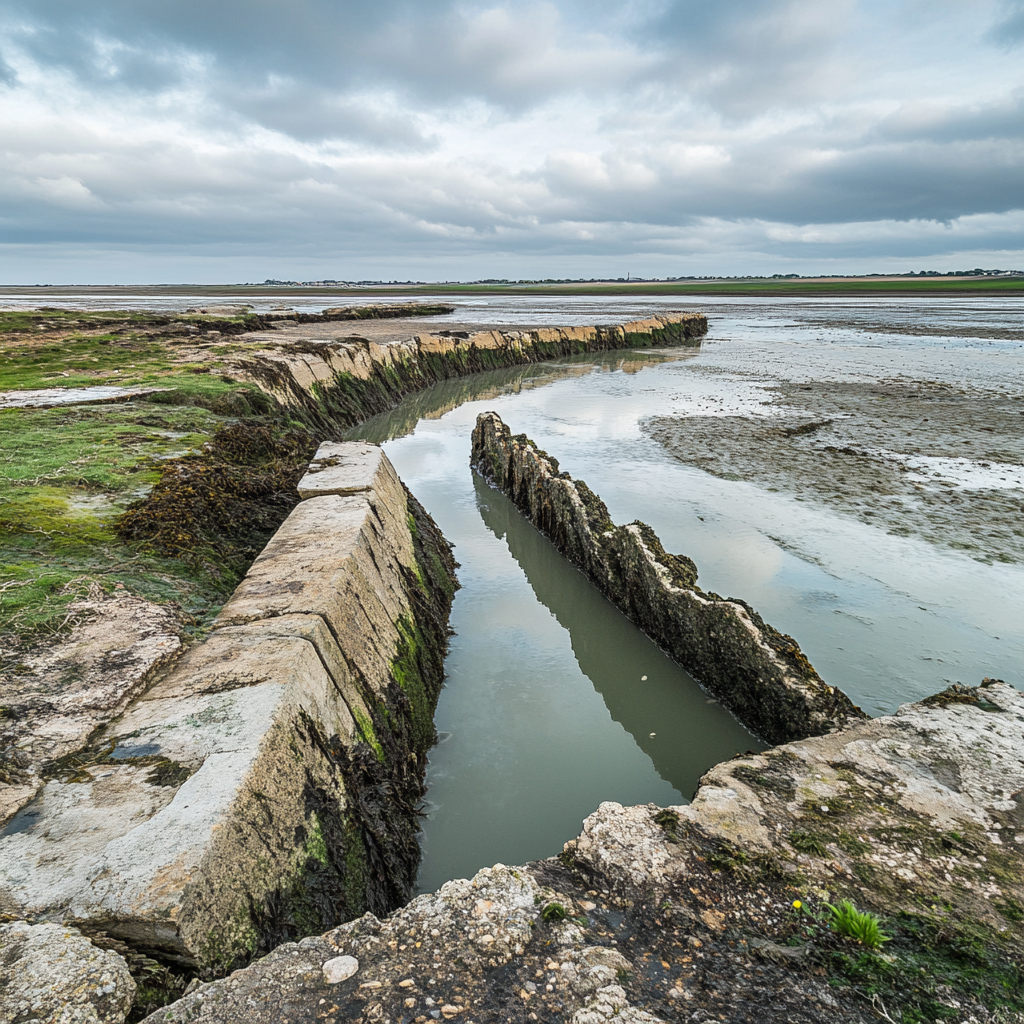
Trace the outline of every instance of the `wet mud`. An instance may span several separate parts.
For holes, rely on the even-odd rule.
[[[919,537],[938,546],[959,550],[983,562],[1024,563],[1024,400],[1019,396],[967,389],[940,382],[888,381],[872,382],[786,382],[767,388],[768,399],[757,415],[702,415],[653,417],[642,424],[648,435],[678,460],[726,479],[741,479],[846,513],[892,534]]]

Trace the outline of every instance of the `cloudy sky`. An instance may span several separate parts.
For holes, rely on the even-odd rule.
[[[266,277],[435,280],[498,277],[846,272],[983,267],[1024,268],[1024,0],[466,0],[0,0],[0,282],[262,281]]]

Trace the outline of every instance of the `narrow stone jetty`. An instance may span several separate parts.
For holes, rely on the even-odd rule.
[[[472,462],[475,469],[503,493],[622,611],[756,734],[773,743],[826,733],[866,717],[844,693],[822,681],[794,639],[772,628],[742,599],[726,599],[697,587],[697,568],[687,556],[668,554],[652,529],[641,521],[616,527],[604,503],[584,482],[559,471],[558,462],[523,435],[514,435],[495,413],[481,413],[473,432]]]

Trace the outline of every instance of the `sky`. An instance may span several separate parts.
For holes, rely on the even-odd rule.
[[[428,0],[0,0],[0,283],[219,283],[284,279],[462,280],[508,278],[847,273],[984,268],[1024,269],[1024,0],[516,0],[462,3]]]

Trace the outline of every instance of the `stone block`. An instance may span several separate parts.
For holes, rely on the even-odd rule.
[[[321,444],[306,473],[297,486],[302,499],[323,495],[348,495],[370,490],[381,469],[384,452],[379,446],[357,442],[326,442]]]

